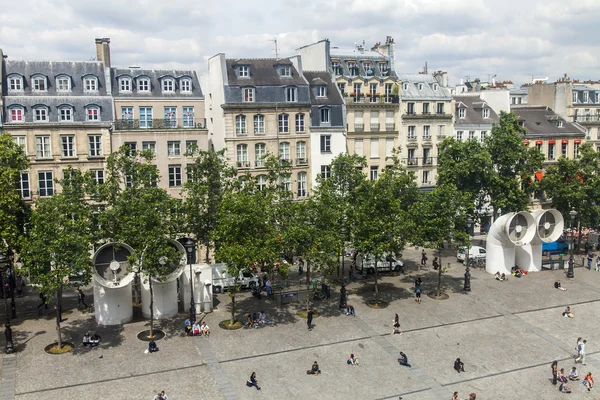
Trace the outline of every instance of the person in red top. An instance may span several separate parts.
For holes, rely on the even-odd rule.
[[[592,389],[594,385],[594,380],[591,372],[588,372],[584,379],[582,383],[588,390],[589,391],[591,391],[591,387]]]

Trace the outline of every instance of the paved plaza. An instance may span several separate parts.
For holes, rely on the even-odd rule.
[[[574,280],[567,280],[563,271],[546,271],[500,282],[481,270],[472,271],[472,292],[462,293],[464,267],[457,262],[451,249],[444,255],[443,264],[451,263],[450,271],[443,276],[443,287],[450,299],[439,301],[424,295],[422,304],[415,303],[412,289],[416,276],[423,278],[425,293],[432,292],[437,284],[437,272],[427,267],[418,272],[415,261],[420,258],[420,249],[410,248],[405,253],[407,275],[387,274],[380,281],[381,297],[390,303],[389,308],[377,310],[367,307],[364,301],[373,297],[373,280],[360,280],[349,285],[349,301],[356,309],[356,317],[347,316],[338,311],[339,293],[336,287],[331,299],[314,305],[321,315],[314,320],[316,327],[310,332],[295,312],[304,305],[293,304],[277,307],[274,301],[257,299],[245,292],[237,302],[238,315],[264,310],[274,325],[258,329],[221,330],[217,323],[229,317],[229,299],[226,294],[217,296],[215,312],[203,316],[212,330],[211,338],[189,338],[181,335],[185,314],[159,325],[168,335],[157,343],[161,351],[145,355],[146,344],[136,338],[137,333],[147,328],[147,321],[139,320],[120,327],[97,327],[92,313],[77,312],[74,292],[69,294],[63,327],[64,338],[78,344],[74,352],[59,356],[46,354],[42,349],[56,338],[53,315],[38,317],[35,307],[39,300],[34,293],[17,300],[19,318],[13,325],[17,354],[3,357],[0,395],[3,400],[63,399],[112,399],[151,400],[158,391],[165,390],[170,400],[193,399],[366,399],[449,400],[455,390],[463,400],[473,391],[479,399],[557,399],[567,395],[572,399],[600,399],[600,386],[589,392],[578,382],[572,383],[573,394],[562,394],[551,383],[550,363],[555,359],[567,373],[574,364],[572,357],[578,336],[587,339],[587,366],[577,365],[581,376],[590,371],[600,381],[600,273],[577,267]],[[97,331],[104,341],[97,349],[82,349],[79,342],[86,331]],[[245,383],[252,371],[256,372],[262,391],[247,387]],[[391,335],[394,313],[399,313],[403,335]],[[398,351],[406,353],[413,368],[398,366]],[[305,374],[316,359],[322,371],[318,377]],[[457,356],[463,360],[466,372],[458,374],[452,367]],[[360,366],[352,367],[345,363],[350,352],[359,356]],[[573,308],[575,319],[564,318],[560,315],[568,304]],[[559,278],[568,291],[555,290],[553,284]]]

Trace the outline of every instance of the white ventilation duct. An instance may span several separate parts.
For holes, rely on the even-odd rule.
[[[542,268],[542,244],[554,242],[560,238],[563,233],[564,224],[564,220],[561,213],[553,209],[551,210],[537,210],[532,213],[535,222],[536,234],[530,243],[516,249],[515,256],[516,265],[527,271],[540,271]]]
[[[509,213],[501,216],[494,221],[487,236],[486,247],[486,271],[492,274],[497,272],[510,274],[512,268],[515,264],[515,247],[530,243],[536,234],[534,217],[528,212],[519,212],[517,213]]]

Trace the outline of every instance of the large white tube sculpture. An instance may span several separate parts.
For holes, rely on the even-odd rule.
[[[213,302],[212,295],[212,267],[204,263],[199,264],[193,264],[192,269],[193,277],[192,282],[194,293],[194,301],[197,312],[212,312],[212,306]],[[187,310],[191,302],[190,291],[190,276],[189,265],[184,268],[184,270],[180,278],[180,292],[182,296],[182,300],[186,310]]]
[[[180,243],[174,240],[169,240],[169,244],[181,253],[181,258],[179,263],[175,263],[171,264],[172,270],[164,279],[160,280],[156,278],[152,278],[152,286],[154,298],[153,310],[154,318],[158,319],[171,317],[175,316],[178,312],[177,283],[177,279],[184,270],[187,259],[185,249]],[[150,305],[151,301],[149,280],[147,276],[141,276],[141,282],[142,313],[145,318],[150,318]]]
[[[119,325],[131,321],[133,317],[132,296],[132,284],[135,274],[131,269],[127,258],[134,252],[131,247],[122,243],[107,243],[100,247],[94,254],[92,258],[95,317],[96,321],[99,325]]]
[[[487,236],[486,247],[486,271],[493,274],[497,272],[509,274],[515,262],[515,247],[527,244],[533,239],[536,233],[533,216],[527,212],[519,212],[505,214],[495,220],[490,229]]]
[[[515,257],[515,261],[518,266],[524,270],[529,271],[541,271],[542,267],[542,244],[554,242],[560,238],[563,232],[564,224],[564,220],[561,213],[553,209],[551,210],[537,210],[532,213],[535,223],[536,234],[530,243],[516,248]]]

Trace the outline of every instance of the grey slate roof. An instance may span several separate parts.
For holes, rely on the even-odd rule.
[[[226,64],[228,84],[232,86],[284,86],[293,85],[297,86],[306,85],[308,84],[295,68],[289,59],[241,59],[235,60],[231,59],[227,59]],[[250,67],[250,77],[238,77],[235,68],[236,65],[246,65]],[[276,67],[278,65],[282,65],[291,66],[292,70],[292,77],[281,77]]]
[[[585,137],[586,133],[586,129],[578,125],[567,121],[554,112],[551,108],[542,106],[523,106],[521,107],[514,107],[510,109],[517,116],[520,121],[524,122],[524,127],[529,135],[542,137],[547,136],[578,136]],[[556,123],[557,120],[563,120],[563,127],[558,127]]]
[[[496,112],[490,107],[486,101],[476,96],[454,96],[456,112],[455,116],[456,118],[455,125],[481,125],[499,123],[500,119]],[[482,110],[484,107],[489,109],[489,118],[483,118]],[[459,108],[465,108],[465,118],[459,118]]]
[[[328,72],[324,71],[303,71],[304,76],[309,83],[310,87],[311,113],[311,128],[344,128],[344,102],[337,86],[333,81]],[[320,109],[327,106],[330,110],[330,124],[321,124],[320,119]],[[327,98],[316,97],[317,86],[327,85]]]
[[[114,97],[119,98],[181,98],[203,98],[203,94],[200,85],[196,72],[191,70],[158,70],[134,68],[111,68],[111,72],[112,90]],[[151,86],[149,92],[137,92],[137,79],[139,77],[149,77]],[[132,88],[131,92],[120,92],[118,79],[124,76],[132,78]],[[166,78],[170,77],[175,79],[175,92],[162,92],[161,78]],[[180,79],[186,77],[192,79],[192,93],[181,93],[179,85]]]
[[[48,122],[35,122],[41,126],[51,123],[58,123],[60,114],[59,109],[60,106],[71,106],[73,114],[73,122],[77,123],[94,124],[111,124],[113,119],[112,100],[109,96],[47,96],[43,97],[39,96],[9,96],[4,98],[5,118],[4,122],[9,123],[10,119],[9,111],[12,106],[22,106],[24,110],[25,123],[34,123],[34,107],[42,105],[48,107]],[[86,106],[98,106],[100,110],[100,121],[86,121]],[[70,122],[63,122],[60,124],[67,124]]]
[[[449,88],[443,88],[432,75],[424,74],[398,74],[398,79],[403,82],[401,87],[402,93],[402,100],[415,100],[419,99],[428,100],[451,100],[452,98]],[[418,86],[419,83],[423,83],[423,89],[419,91]],[[437,83],[437,90],[433,91],[433,85]],[[408,89],[404,89],[404,83],[408,83]]]

